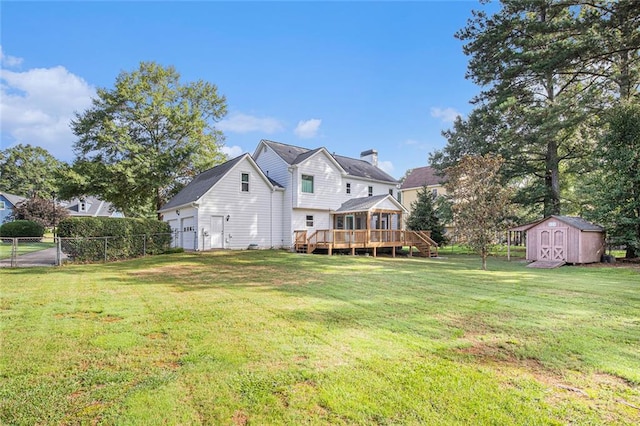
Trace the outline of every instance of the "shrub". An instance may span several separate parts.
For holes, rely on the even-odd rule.
[[[12,238],[23,237],[33,237],[39,241],[41,240],[44,233],[44,227],[38,223],[27,220],[16,220],[3,224],[0,228],[0,237],[8,237]]]
[[[92,217],[74,217],[63,220],[58,227],[58,236],[65,238],[62,242],[62,250],[74,260],[83,261],[99,261],[105,259],[105,247],[106,247],[106,260],[113,260],[129,258],[149,254],[157,254],[162,253],[170,247],[171,239],[170,228],[167,223],[151,219]]]

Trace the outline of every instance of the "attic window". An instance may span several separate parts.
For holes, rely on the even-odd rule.
[[[548,223],[548,227],[557,227],[557,222],[553,221],[552,221]]]
[[[373,186],[368,186],[368,195],[369,197],[373,196]]]
[[[0,210],[5,210],[6,206],[5,207],[5,203],[4,201],[0,201]]]
[[[83,200],[81,200],[79,204],[79,211],[82,212],[86,212],[87,210],[87,206],[85,201]]]
[[[241,191],[244,192],[249,192],[249,174],[247,173],[242,173],[241,176]]]
[[[346,194],[351,194],[351,183],[346,183]]]

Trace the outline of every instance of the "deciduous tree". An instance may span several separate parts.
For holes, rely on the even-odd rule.
[[[465,156],[457,165],[447,169],[447,180],[445,187],[452,203],[455,232],[461,242],[478,253],[482,259],[482,269],[487,270],[487,257],[492,247],[498,243],[497,236],[505,231],[510,213],[510,202],[512,191],[501,182],[500,168],[505,161],[499,156],[487,155],[483,156]]]
[[[224,160],[225,156],[220,150],[224,135],[213,126],[226,114],[226,99],[218,93],[217,86],[201,80],[187,83],[180,82],[180,75],[173,66],[164,67],[153,62],[142,62],[137,70],[121,73],[117,78],[113,89],[99,88],[92,107],[75,117],[71,126],[78,139],[75,145],[76,160],[67,180],[69,184],[63,193],[67,198],[72,195],[96,195],[109,202],[129,216],[151,216],[178,190],[196,174]]]
[[[39,196],[47,198],[57,189],[56,176],[58,172],[68,166],[52,156],[46,149],[36,146],[20,144],[0,152],[0,190],[13,194],[25,197]]]
[[[45,199],[38,196],[35,196],[24,201],[15,206],[12,216],[18,220],[28,220],[36,222],[45,227],[54,227],[58,225],[58,223],[69,215],[68,210],[58,205],[51,199]]]

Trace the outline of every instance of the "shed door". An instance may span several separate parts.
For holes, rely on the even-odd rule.
[[[224,234],[224,221],[223,216],[211,216],[211,248],[214,249],[219,248],[223,248]]]
[[[195,236],[195,221],[193,216],[189,217],[181,218],[181,245],[184,249],[189,250],[196,250],[195,243],[196,243]]]
[[[538,234],[538,248],[539,246],[538,260],[553,261],[566,261],[567,257],[566,255],[567,247],[567,228],[546,228],[540,230]]]

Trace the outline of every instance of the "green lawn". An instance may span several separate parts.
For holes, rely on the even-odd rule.
[[[21,242],[18,246],[18,255],[20,255],[51,248],[56,246],[53,242],[38,242],[30,243]],[[11,257],[12,244],[8,243],[0,242],[0,259],[6,259]]]
[[[638,424],[640,420],[640,270],[626,267],[565,267],[554,270],[528,270],[521,262],[490,259],[488,272],[479,271],[479,258],[444,254],[444,259],[423,259],[304,255],[267,251],[167,254],[119,263],[0,271],[0,424],[258,424],[496,424]]]

